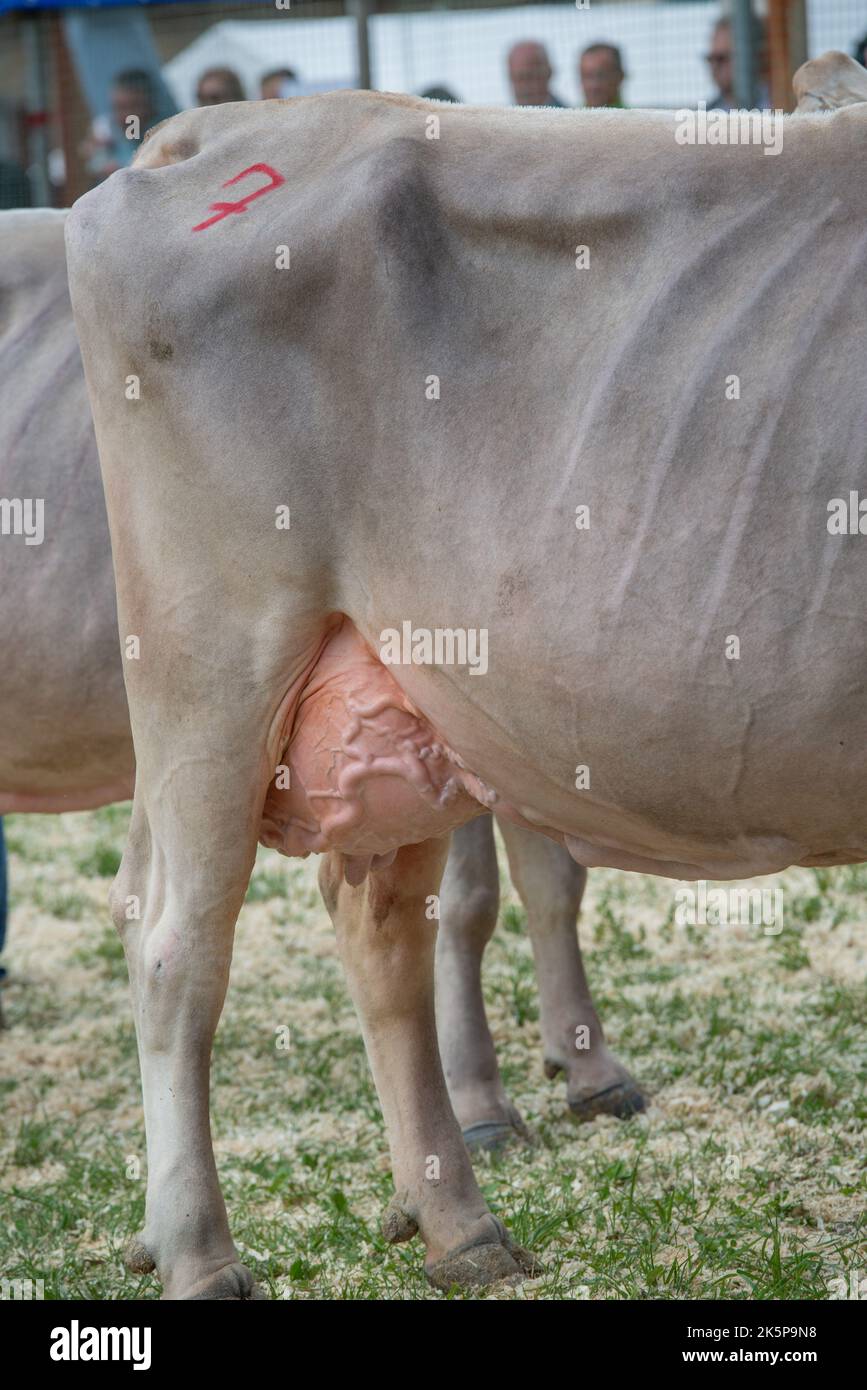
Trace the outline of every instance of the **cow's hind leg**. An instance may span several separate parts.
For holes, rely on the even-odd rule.
[[[548,838],[503,820],[499,822],[508,854],[511,877],[526,909],[537,973],[546,1074],[552,1078],[562,1071],[566,1074],[568,1106],[581,1120],[603,1113],[625,1118],[645,1108],[645,1099],[633,1078],[607,1047],[602,1027],[588,987],[575,926],[586,881],[586,870],[575,864],[565,849]]]
[[[156,723],[138,742],[141,753],[130,834],[110,900],[128,963],[142,1077],[148,1164],[145,1226],[128,1251],[127,1264],[133,1272],[157,1271],[169,1299],[249,1299],[259,1296],[233,1245],[216,1170],[209,1123],[209,1073],[212,1042],[227,988],[235,924],[255,856],[259,811],[266,778],[263,732],[269,719],[267,709],[243,711],[239,703],[220,714],[212,707],[188,704],[189,718],[172,718],[170,710],[155,711]]]
[[[342,857],[334,852],[322,859],[320,887],[333,920],[350,987],[359,1015],[388,1133],[396,1194],[384,1217],[384,1236],[392,1244],[420,1234],[427,1248],[425,1271],[438,1288],[483,1286],[505,1278],[517,1278],[532,1267],[530,1257],[512,1243],[502,1224],[490,1213],[479,1190],[457,1120],[450,1105],[438,1049],[434,1007],[434,963],[436,924],[426,911],[430,898],[437,893],[449,845],[445,838],[401,848],[391,866],[371,873],[356,887],[345,883]]]
[[[481,816],[454,831],[440,895],[440,916],[436,959],[437,1013],[440,1050],[451,1101],[469,1149],[493,1149],[527,1133],[520,1115],[505,1093],[485,1010],[481,978],[483,953],[496,927],[499,901],[499,877],[492,816]]]

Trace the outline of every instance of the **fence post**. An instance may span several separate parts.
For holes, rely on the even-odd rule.
[[[741,109],[753,109],[756,103],[756,70],[755,35],[751,4],[751,0],[732,0],[732,36],[734,52],[734,95],[737,106]]]
[[[24,33],[27,58],[27,111],[29,172],[36,206],[50,206],[52,201],[48,171],[48,153],[46,63],[46,54],[43,40],[45,16],[37,11],[25,15]]]
[[[791,80],[795,72],[807,59],[806,38],[806,0],[768,0],[768,31],[772,106],[776,109],[791,110],[794,104]]]
[[[362,89],[369,89],[371,85],[368,18],[373,8],[372,0],[347,0],[349,10],[354,15],[356,24],[357,72],[357,86]]]

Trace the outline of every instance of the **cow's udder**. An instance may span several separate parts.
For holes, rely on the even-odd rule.
[[[358,883],[370,869],[389,862],[399,847],[445,834],[491,807],[496,795],[468,770],[406,696],[387,667],[382,664],[347,618],[326,644],[295,705],[281,766],[267,790],[260,841],[292,857],[336,849],[344,855],[346,878]]]

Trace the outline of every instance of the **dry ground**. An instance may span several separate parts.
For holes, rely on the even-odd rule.
[[[491,1291],[491,1298],[826,1298],[840,1292],[834,1278],[867,1277],[865,1234],[864,1078],[867,1053],[867,866],[833,871],[792,871],[776,880],[785,886],[786,925],[777,937],[756,927],[686,928],[673,925],[673,883],[606,871],[593,871],[581,926],[591,983],[613,1047],[653,1096],[649,1113],[625,1124],[608,1118],[579,1126],[566,1111],[561,1083],[544,1080],[532,960],[521,909],[506,880],[501,924],[486,961],[486,993],[507,1087],[534,1131],[535,1143],[478,1166],[490,1204],[545,1261],[545,1274],[517,1289]],[[105,910],[108,884],[119,860],[129,807],[86,814],[8,819],[12,908],[5,1007],[12,1027],[0,1040],[3,1103],[0,1157],[0,1277],[42,1279],[46,1298],[156,1298],[157,1283],[125,1274],[120,1252],[143,1215],[145,1159],[136,1057],[122,952]],[[328,920],[315,887],[315,860],[300,865],[262,849],[238,930],[232,986],[215,1047],[213,1111],[216,1152],[238,1247],[273,1296],[288,1298],[439,1298],[423,1279],[419,1244],[390,1249],[380,1239],[377,1220],[391,1190],[383,1127]]]

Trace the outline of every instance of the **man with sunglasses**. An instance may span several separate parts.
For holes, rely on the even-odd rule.
[[[715,98],[707,103],[707,110],[718,110],[729,111],[739,106],[735,96],[734,39],[732,21],[722,17],[714,27],[708,52],[705,57],[718,90]],[[761,109],[770,107],[770,98],[768,84],[768,58],[764,26],[761,20],[752,16],[753,42],[756,67],[756,106]]]

